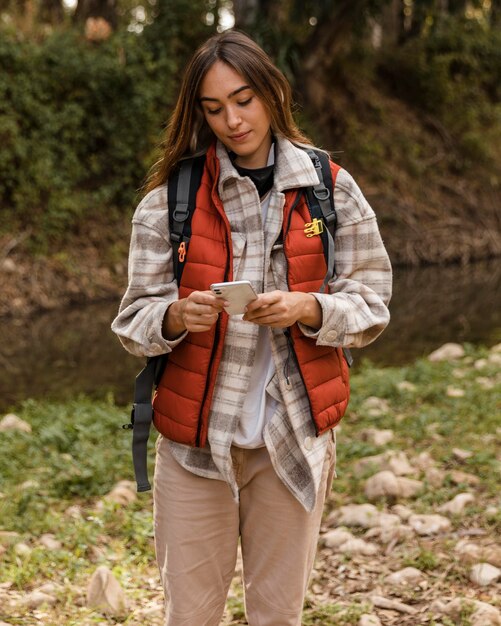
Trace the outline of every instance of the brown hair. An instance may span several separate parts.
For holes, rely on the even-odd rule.
[[[311,145],[310,140],[299,130],[292,116],[292,94],[290,85],[285,77],[268,56],[255,42],[242,32],[236,31],[226,31],[207,40],[194,54],[185,71],[176,105],[168,125],[166,137],[161,145],[162,155],[152,168],[144,188],[148,192],[167,181],[172,171],[182,157],[204,151],[215,137],[206,122],[198,99],[201,82],[212,65],[218,60],[223,62],[242,75],[267,108],[271,116],[271,128],[273,132],[284,136],[293,142]]]

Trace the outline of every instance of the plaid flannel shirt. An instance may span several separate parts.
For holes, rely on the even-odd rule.
[[[335,183],[334,196],[338,222],[335,237],[335,274],[329,283],[328,293],[314,293],[322,309],[322,327],[317,331],[300,324],[302,332],[316,341],[318,345],[361,347],[373,341],[388,324],[392,277],[391,266],[378,229],[375,214],[350,175],[341,168]],[[239,176],[222,144],[218,142],[216,152],[220,165],[218,188],[231,228],[235,280],[249,279],[258,293],[276,289],[287,290],[286,262],[282,249],[272,249],[281,229],[285,190],[310,186],[319,182],[309,155],[286,139],[278,135],[274,179],[266,221],[262,223],[260,201],[255,187],[249,178]],[[184,337],[186,332],[171,342],[162,336],[162,321],[169,305],[178,298],[178,290],[173,271],[172,252],[168,229],[167,187],[163,184],[146,195],[134,213],[129,262],[129,284],[112,328],[128,351],[139,356],[153,356],[171,351]],[[283,367],[288,355],[287,341],[281,329],[269,328],[276,373],[265,390],[279,401],[277,409],[264,431],[264,439],[276,473],[307,511],[313,511],[330,433],[316,437],[305,388],[294,360],[290,359],[288,377],[284,375]],[[236,499],[238,492],[230,451],[251,372],[258,327],[232,315],[229,322],[209,417],[208,445],[202,450],[169,441],[172,454],[184,468],[200,476],[227,481]]]

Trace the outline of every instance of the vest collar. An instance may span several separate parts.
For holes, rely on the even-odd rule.
[[[274,188],[281,192],[285,190],[316,185],[319,181],[316,171],[311,160],[304,150],[295,146],[288,139],[276,134],[276,158],[274,180]],[[207,164],[215,182],[219,172],[218,193],[221,198],[226,181],[233,179],[241,178],[232,163],[225,147],[218,139],[207,151]]]

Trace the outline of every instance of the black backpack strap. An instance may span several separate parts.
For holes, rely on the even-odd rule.
[[[191,235],[191,221],[196,203],[196,195],[200,185],[205,162],[205,155],[195,157],[191,157],[183,160],[169,179],[168,188],[169,223],[170,239],[172,244],[174,273],[179,286],[184,266]]]
[[[169,229],[173,252],[174,275],[179,286],[184,267],[186,255],[191,235],[191,220],[196,204],[196,196],[202,177],[205,161],[205,155],[193,157],[181,161],[180,165],[170,178],[168,184]],[[132,442],[132,452],[134,469],[138,492],[146,491],[151,489],[147,469],[147,447],[153,415],[152,398],[153,390],[158,384],[167,361],[168,356],[164,354],[157,357],[148,358],[145,366],[137,376],[135,381],[134,400],[130,422],[122,427],[126,429],[132,429],[133,433]]]
[[[333,183],[328,156],[323,151],[308,149],[306,151],[310,157],[316,170],[319,179],[319,183],[312,187],[306,188],[306,196],[309,209],[313,220],[321,220],[325,226],[320,234],[322,239],[327,266],[327,272],[319,291],[323,293],[334,274],[335,270],[334,262],[335,252],[334,239],[337,222],[337,218],[334,203]]]

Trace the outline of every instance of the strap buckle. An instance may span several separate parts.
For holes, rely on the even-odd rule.
[[[173,212],[173,217],[174,221],[182,223],[187,220],[189,214],[188,207],[188,203],[177,203],[175,208]]]

